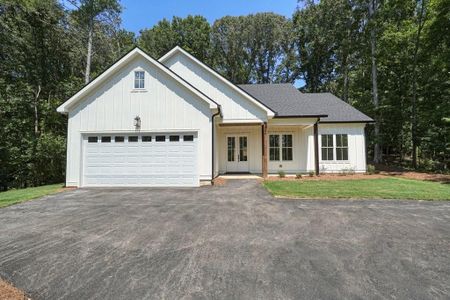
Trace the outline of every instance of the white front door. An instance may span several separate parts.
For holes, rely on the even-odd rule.
[[[227,159],[227,172],[249,172],[248,153],[248,135],[226,135]]]

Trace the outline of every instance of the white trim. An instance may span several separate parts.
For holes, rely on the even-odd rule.
[[[243,96],[257,106],[267,112],[267,115],[269,119],[273,118],[275,116],[275,112],[271,110],[271,109],[264,105],[255,98],[245,92],[227,79],[222,76],[199,60],[187,52],[179,46],[175,46],[175,47],[160,58],[159,62],[163,63],[171,57],[177,52],[179,52],[183,54],[196,63],[204,69],[224,83],[229,87]]]
[[[239,124],[241,123],[258,124],[262,124],[263,122],[259,120],[240,119],[239,119],[224,119],[226,120],[222,120],[219,124],[231,124],[235,123]]]
[[[108,78],[118,69],[127,64],[131,60],[140,55],[157,68],[161,71],[168,75],[180,84],[197,96],[209,104],[210,109],[218,109],[218,105],[210,99],[205,95],[194,88],[183,80],[177,75],[165,67],[159,62],[152,58],[144,52],[138,48],[135,48],[132,50],[108,69],[84,87],[69,99],[57,108],[57,112],[64,113],[68,113],[82,97],[105,81]]]
[[[112,134],[116,133],[133,134],[155,133],[162,133],[183,132],[198,132],[201,130],[197,129],[183,129],[171,128],[169,129],[165,129],[145,130],[93,130],[95,131],[89,130],[80,130],[81,135],[82,134]]]

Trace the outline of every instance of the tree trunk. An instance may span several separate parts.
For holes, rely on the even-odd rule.
[[[420,47],[420,39],[421,33],[423,26],[423,22],[425,10],[425,0],[421,0],[421,5],[419,19],[418,30],[415,43],[413,59],[412,85],[412,104],[411,127],[412,149],[412,164],[413,168],[417,168],[417,107],[417,61],[418,51]]]
[[[86,59],[85,78],[85,84],[89,83],[90,79],[91,58],[92,54],[92,49],[93,31],[93,27],[94,26],[90,25],[88,31],[88,37],[87,54]]]
[[[348,65],[345,58],[345,63],[343,67],[344,69],[344,74],[343,93],[343,100],[348,103],[348,99],[349,81],[348,75],[349,73],[348,69]]]
[[[377,76],[376,53],[376,28],[372,23],[370,31],[371,52],[372,70],[372,89],[373,103],[375,110],[375,121],[374,130],[375,139],[374,152],[374,162],[378,163],[382,162],[382,156],[380,144],[380,140],[379,105],[378,91],[377,82]],[[377,0],[371,0],[369,4],[369,20],[372,20],[376,11],[377,7]]]
[[[38,107],[38,103],[40,95],[41,89],[41,87],[40,83],[37,87],[37,91],[36,91],[34,100],[33,104],[34,108],[34,133],[36,137],[39,135],[39,118]]]

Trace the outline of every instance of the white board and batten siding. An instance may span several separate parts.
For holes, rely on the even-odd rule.
[[[333,124],[319,123],[318,131],[319,133],[319,168],[321,173],[338,173],[351,170],[357,173],[362,173],[366,172],[366,156],[365,133],[364,131],[365,125],[364,123],[337,123]],[[334,160],[330,161],[321,160],[321,134],[329,134],[333,135],[340,134],[348,134],[348,161],[340,161],[336,160],[336,151],[333,156]],[[314,143],[313,128],[308,128],[306,131],[306,138],[308,142],[307,153],[307,170],[314,170]]]
[[[67,166],[66,185],[71,186],[81,186],[85,164],[82,161],[85,156],[87,143],[83,142],[87,136],[116,135],[152,134],[161,133],[168,134],[173,133],[181,135],[185,132],[192,132],[196,135],[195,146],[198,157],[195,168],[199,179],[211,180],[211,159],[200,159],[211,157],[211,117],[212,113],[208,104],[163,72],[155,68],[143,57],[137,57],[122,68],[118,70],[105,82],[83,98],[79,105],[69,112]],[[145,70],[145,89],[141,90],[134,89],[134,71]],[[134,126],[134,119],[137,115],[141,118],[141,126],[138,132]],[[118,151],[123,151],[120,145]],[[165,181],[162,185],[166,185]]]
[[[245,97],[242,93],[231,87],[221,79],[203,66],[195,62],[190,58],[181,53],[176,53],[163,62],[166,66],[185,79],[191,84],[216,102],[221,105],[222,119],[223,122],[240,122],[257,121],[264,122],[268,120],[267,111]]]

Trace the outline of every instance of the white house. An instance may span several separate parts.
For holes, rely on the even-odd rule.
[[[290,84],[257,84],[235,85],[178,46],[157,61],[138,48],[132,50],[58,108],[57,111],[68,115],[67,159],[66,186],[199,186],[201,181],[209,181],[220,174],[229,173],[255,173],[265,175],[283,170],[287,174],[313,171],[317,173],[338,172],[344,169],[351,169],[357,172],[366,172],[366,161],[364,127],[373,120],[348,104],[329,93],[306,94],[300,92]]]

